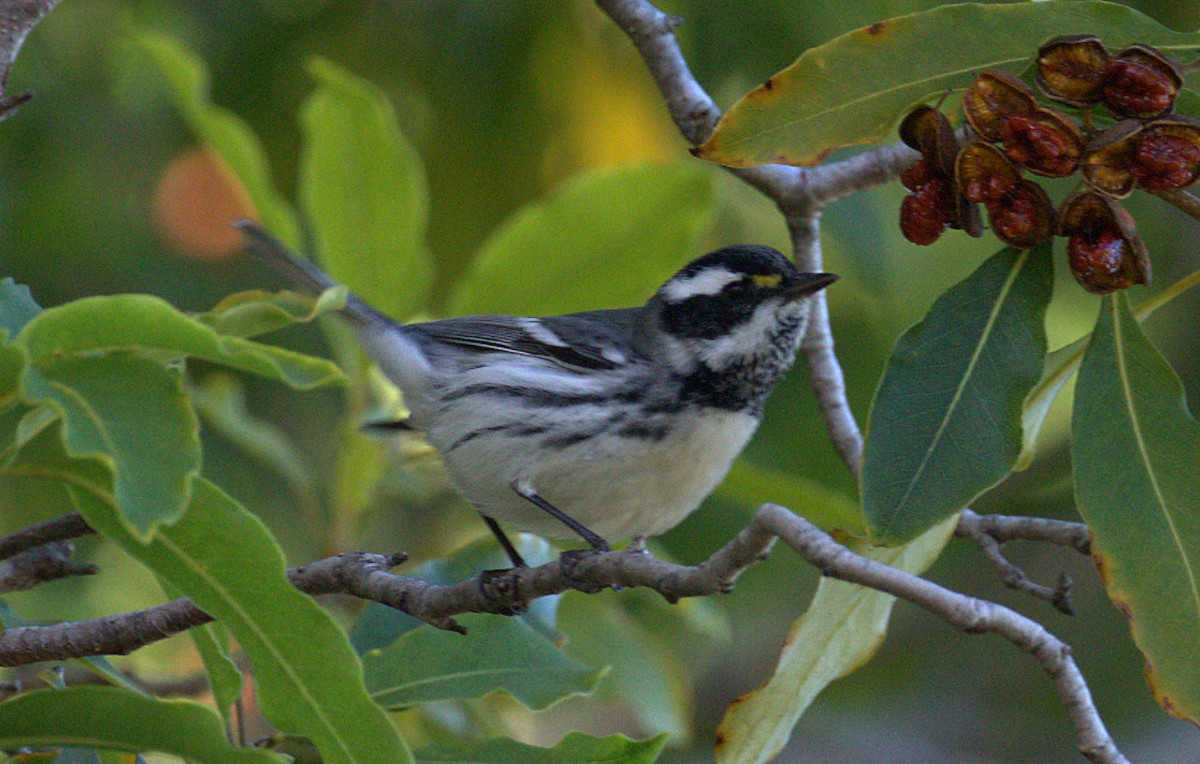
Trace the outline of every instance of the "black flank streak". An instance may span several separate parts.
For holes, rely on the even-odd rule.
[[[508,433],[520,437],[525,437],[542,434],[548,431],[548,427],[541,425],[513,424],[505,424],[478,429],[461,437],[446,449],[447,453],[485,434],[500,433]]]
[[[617,435],[623,437],[646,440],[659,441],[663,440],[669,432],[669,428],[663,424],[653,425],[635,422],[626,425],[617,431]]]

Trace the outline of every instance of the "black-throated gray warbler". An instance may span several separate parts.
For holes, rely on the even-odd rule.
[[[642,307],[593,311],[546,317],[474,316],[400,325],[351,295],[343,309],[367,352],[402,391],[412,429],[422,431],[444,457],[453,481],[514,556],[496,523],[497,519],[550,538],[578,534],[597,548],[606,548],[603,538],[658,535],[679,523],[718,485],[758,425],[765,400],[794,360],[810,312],[807,298],[838,278],[827,273],[803,273],[777,251],[765,246],[732,246],[707,254],[678,271]],[[307,289],[320,291],[335,283],[311,262],[297,257],[252,223],[238,224],[251,237],[250,251]]]

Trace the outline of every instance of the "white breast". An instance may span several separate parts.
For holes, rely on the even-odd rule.
[[[596,437],[551,454],[537,449],[536,438],[523,439],[480,437],[449,454],[446,461],[467,499],[483,513],[522,529],[554,538],[574,538],[573,532],[518,496],[508,486],[517,477],[527,478],[543,498],[607,540],[618,541],[633,535],[655,536],[675,526],[696,508],[720,482],[757,427],[758,420],[749,414],[709,410],[690,418],[660,441],[612,437]],[[469,468],[481,464],[491,464],[494,469]]]

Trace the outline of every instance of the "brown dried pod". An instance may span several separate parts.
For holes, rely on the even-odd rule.
[[[1030,115],[1013,115],[1002,121],[1001,134],[1005,152],[1015,163],[1036,174],[1051,177],[1065,177],[1075,171],[1084,151],[1085,143],[1082,132],[1076,124],[1065,115],[1053,109],[1039,108]]]
[[[1009,245],[1023,249],[1029,248],[1052,236],[1055,230],[1055,211],[1052,203],[1045,191],[1038,184],[1028,180],[1021,180],[1007,193],[999,199],[986,204],[992,229],[996,236]]]
[[[960,151],[956,159],[955,168],[955,178],[959,188],[966,199],[972,202],[985,204],[998,201],[1011,191],[1021,181],[1020,172],[1000,149],[988,143],[977,141],[969,144]]]
[[[1006,118],[1016,115],[1030,115],[1038,108],[1032,91],[1022,80],[1002,70],[988,69],[979,73],[964,95],[963,108],[965,118],[975,132],[986,141],[993,142],[1001,140],[1002,124]]]
[[[1079,108],[1084,108],[1100,101],[1103,97],[1106,67],[1110,54],[1099,39],[1091,35],[1066,35],[1051,39],[1039,49],[1037,57],[1037,83],[1041,91],[1050,99]]]
[[[1106,294],[1138,284],[1149,284],[1152,275],[1148,252],[1144,243],[1137,235],[1133,218],[1119,203],[1107,196],[1093,191],[1082,191],[1071,196],[1064,203],[1060,214],[1059,233],[1068,237],[1067,249],[1070,268],[1078,283],[1088,291],[1098,294]]]
[[[928,105],[920,105],[908,113],[900,124],[899,131],[900,138],[905,144],[921,153],[929,169],[933,173],[948,176],[952,174],[954,157],[957,153],[957,142],[953,128],[946,117],[940,110]]]
[[[1130,169],[1136,155],[1139,137],[1144,125],[1139,120],[1124,120],[1098,135],[1086,146],[1080,165],[1084,176],[1093,187],[1112,197],[1123,198],[1131,193],[1136,184],[1136,179]]]
[[[1180,116],[1169,116],[1145,124],[1137,139],[1137,145],[1129,169],[1140,187],[1150,190],[1163,190],[1184,188],[1193,184],[1200,178],[1200,121]]]
[[[1138,44],[1127,47],[1108,60],[1105,70],[1104,101],[1110,110],[1119,116],[1147,119],[1163,115],[1172,109],[1177,95],[1183,84],[1183,78],[1174,62],[1152,47]]]
[[[983,233],[983,226],[982,217],[977,204],[971,202],[960,192],[956,192],[955,196],[956,206],[955,220],[950,224],[951,228],[962,230],[969,235],[976,238],[981,237]]]

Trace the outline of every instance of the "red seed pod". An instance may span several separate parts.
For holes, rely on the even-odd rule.
[[[1200,178],[1200,122],[1185,117],[1171,116],[1146,124],[1138,137],[1137,145],[1128,169],[1140,187],[1150,190],[1180,189],[1193,184]]]
[[[1074,195],[1064,202],[1060,217],[1060,233],[1068,238],[1067,250],[1069,263],[1073,276],[1086,290],[1098,294],[1106,294],[1138,284],[1150,283],[1151,275],[1149,256],[1144,244],[1137,235],[1133,219],[1126,210],[1110,198],[1094,191],[1084,191]]]
[[[900,210],[900,229],[907,240],[919,245],[929,245],[936,241],[955,218],[955,203],[949,181],[941,177],[933,177],[923,186],[903,200]]]
[[[1004,242],[1012,246],[1024,249],[1029,248],[1052,236],[1055,228],[1055,215],[1052,202],[1040,185],[1028,180],[1021,180],[1004,197],[986,204],[993,232]]]
[[[900,178],[902,184],[907,190],[915,192],[927,183],[933,176],[924,158],[920,158],[901,173]]]
[[[1051,177],[1064,177],[1074,172],[1083,153],[1085,144],[1080,129],[1064,115],[1051,109],[1039,108],[1031,115],[1014,115],[1007,118],[1001,123],[1001,137],[1006,155],[1014,162],[1036,174]]]
[[[1172,109],[1177,95],[1183,83],[1179,70],[1171,60],[1155,49],[1144,45],[1132,45],[1117,54],[1106,63],[1104,93],[1104,102],[1114,114],[1119,116],[1146,119],[1163,115]]]
[[[1001,140],[1002,125],[1005,119],[1017,115],[1032,115],[1037,108],[1033,92],[1022,80],[1001,70],[989,69],[979,73],[964,95],[963,108],[965,118],[975,132],[986,141],[995,142]]]
[[[1048,98],[1078,108],[1084,108],[1100,101],[1103,96],[1106,66],[1110,56],[1106,48],[1097,37],[1089,35],[1068,35],[1054,38],[1039,48],[1037,59],[1037,82],[1040,89]]]

